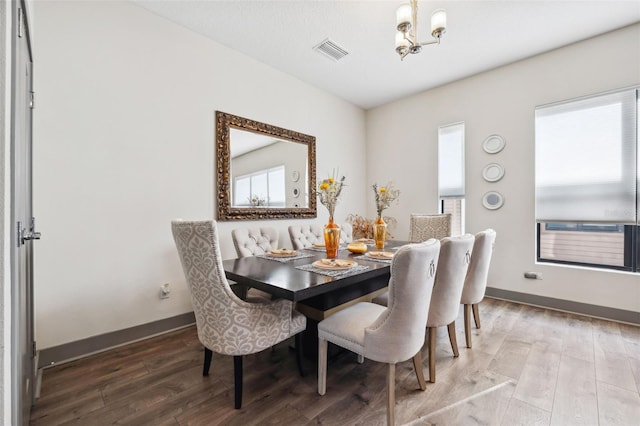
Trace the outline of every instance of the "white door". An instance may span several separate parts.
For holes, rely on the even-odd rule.
[[[11,249],[12,291],[12,357],[12,424],[20,425],[29,423],[30,412],[34,397],[35,355],[33,293],[33,240],[39,238],[39,234],[35,231],[35,222],[32,211],[32,110],[33,106],[32,77],[32,56],[28,21],[24,1],[12,2],[13,24],[14,33],[13,38],[12,79],[11,160],[12,190],[11,199],[12,227]]]

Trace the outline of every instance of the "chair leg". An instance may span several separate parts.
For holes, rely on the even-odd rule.
[[[434,384],[436,380],[435,365],[435,357],[436,335],[436,327],[428,327],[429,352],[429,381]]]
[[[387,394],[388,398],[387,415],[387,425],[395,425],[395,364],[388,364],[387,377]]]
[[[414,368],[419,385],[421,390],[426,390],[426,385],[425,381],[424,376],[421,351],[418,351],[416,355],[413,358],[413,362]]]
[[[470,324],[471,305],[469,304],[464,304],[464,318],[465,336],[467,349],[472,347],[471,334],[471,322]]]
[[[327,362],[327,351],[328,341],[319,338],[318,343],[318,391],[319,395],[324,395],[326,392],[326,384]]]
[[[478,304],[473,304],[472,306],[474,319],[476,327],[476,328],[480,329],[481,327],[480,321],[479,310]]]
[[[243,374],[242,369],[242,356],[234,356],[234,389],[235,409],[240,409],[242,402]]]
[[[212,351],[209,349],[205,347],[204,350],[204,359],[203,372],[203,376],[207,376],[209,375],[209,371],[212,359]]]
[[[455,326],[455,319],[454,321],[449,324],[448,323],[447,329],[448,327],[448,332],[451,345],[454,355],[454,357],[458,357],[459,355],[458,347],[457,342]]]
[[[303,357],[303,351],[302,332],[295,335],[296,356],[297,366],[298,364],[299,373],[301,377],[305,377],[306,373],[304,368]]]

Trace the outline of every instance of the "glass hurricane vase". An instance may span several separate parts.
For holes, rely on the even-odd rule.
[[[326,251],[326,255],[328,259],[332,259],[337,257],[339,248],[340,240],[340,235],[341,231],[340,226],[333,222],[333,217],[330,217],[328,223],[324,229],[324,234]]]
[[[374,223],[373,228],[374,239],[376,247],[376,249],[380,250],[384,249],[386,234],[387,225],[384,221],[381,216],[379,216]]]

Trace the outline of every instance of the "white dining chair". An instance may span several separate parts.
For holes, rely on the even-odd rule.
[[[427,323],[429,356],[429,379],[433,384],[436,379],[435,365],[436,327],[447,326],[451,346],[455,357],[459,357],[455,327],[455,321],[458,315],[462,291],[466,274],[470,261],[475,236],[469,234],[455,237],[447,237],[441,240],[441,247],[440,254]]]
[[[327,344],[331,342],[374,361],[387,363],[387,424],[394,425],[395,403],[395,365],[412,358],[418,382],[422,390],[426,389],[422,367],[421,349],[425,339],[425,329],[438,259],[440,244],[438,240],[433,239],[422,243],[405,245],[398,250],[392,261],[388,303],[387,307],[365,302],[360,302],[334,314],[323,320],[318,325],[319,348],[318,353],[318,393],[323,396],[326,392],[327,360]]]
[[[472,310],[476,328],[480,329],[480,320],[478,304],[484,299],[487,283],[488,274],[496,237],[496,232],[491,228],[476,234],[470,264],[466,276],[460,303],[464,304],[464,315],[466,344],[468,348],[472,347],[471,333],[470,310]]]
[[[261,227],[257,228],[239,228],[233,229],[231,233],[236,253],[239,258],[250,256],[261,255],[278,248],[279,236],[277,229],[269,227]],[[257,297],[261,297],[268,300],[272,298],[270,294],[255,288],[248,288],[246,296],[249,299]]]
[[[288,230],[293,249],[300,250],[311,247],[315,244],[324,243],[324,232],[322,226],[315,224],[306,224],[302,225],[292,225],[288,227]]]

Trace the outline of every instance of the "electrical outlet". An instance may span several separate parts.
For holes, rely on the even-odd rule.
[[[542,273],[536,272],[525,272],[524,275],[525,278],[529,279],[533,279],[542,280],[543,278]]]
[[[160,299],[166,299],[170,297],[170,283],[166,283],[162,285],[160,291]]]

